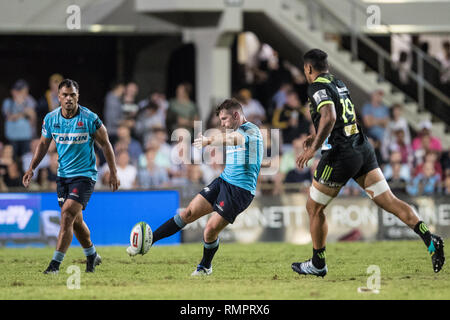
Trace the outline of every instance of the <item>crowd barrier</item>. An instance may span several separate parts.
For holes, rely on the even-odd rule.
[[[91,231],[91,239],[95,245],[129,245],[130,230],[138,221],[145,221],[153,227],[158,226],[175,215],[179,206],[179,192],[174,190],[162,190],[160,191],[144,191],[94,192],[86,209],[83,213],[83,217]],[[60,214],[56,193],[0,193],[0,241],[4,244],[33,243],[45,243],[53,245],[56,241],[59,232]],[[158,242],[162,244],[179,244],[181,237],[179,233]],[[73,245],[80,245],[74,236]]]
[[[92,241],[97,245],[128,245],[130,231],[135,222],[146,221],[154,229],[172,217],[181,208],[185,207],[196,193],[192,190],[188,193],[176,190],[148,191],[94,192],[84,214],[84,219],[91,230]],[[234,224],[228,226],[220,235],[221,241],[248,243],[260,241],[276,241],[303,244],[310,243],[309,220],[305,206],[307,197],[305,193],[288,193],[277,196],[265,195],[256,197],[248,208],[238,216]],[[6,244],[38,242],[54,245],[59,230],[60,210],[57,201],[56,193],[2,193],[0,197],[0,242]],[[417,239],[417,235],[393,215],[379,208],[368,197],[338,197],[332,201],[325,211],[328,224],[328,241],[379,240]],[[421,219],[428,224],[432,233],[436,233],[446,238],[450,237],[450,197],[417,197],[399,196],[405,201],[413,206]],[[183,231],[168,238],[160,240],[157,244],[177,244],[181,242],[200,242],[203,238],[203,230],[209,216],[206,216],[184,227]],[[74,236],[73,245],[79,244]]]

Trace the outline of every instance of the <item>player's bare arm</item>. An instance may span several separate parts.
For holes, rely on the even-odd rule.
[[[245,141],[244,136],[235,130],[234,132],[216,134],[209,137],[204,136],[200,134],[198,138],[195,139],[193,144],[196,148],[200,148],[204,147],[208,145],[217,146],[230,146],[243,145]]]
[[[95,141],[99,144],[104,154],[109,168],[110,174],[110,179],[109,183],[112,191],[116,191],[120,185],[120,182],[117,176],[117,171],[114,152],[111,144],[109,140],[106,128],[103,124],[94,134]]]
[[[52,140],[51,138],[46,138],[43,136],[41,136],[39,144],[34,154],[30,164],[29,168],[25,173],[23,177],[23,184],[27,189],[29,185],[32,178],[34,174],[34,171],[39,164],[41,162],[48,150]]]
[[[313,158],[316,152],[323,144],[327,138],[330,134],[333,128],[336,121],[336,114],[335,109],[333,103],[327,103],[320,108],[320,112],[321,116],[317,132],[309,148],[297,158],[297,165],[302,169],[310,159]]]

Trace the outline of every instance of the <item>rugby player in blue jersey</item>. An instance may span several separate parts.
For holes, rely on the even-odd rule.
[[[201,148],[209,145],[226,147],[226,160],[225,167],[221,175],[199,193],[194,198],[186,208],[155,230],[153,234],[153,243],[161,239],[173,235],[185,226],[205,215],[212,213],[208,221],[203,234],[204,247],[203,252],[203,258],[191,275],[208,275],[212,273],[211,262],[219,246],[219,233],[229,224],[234,222],[235,218],[249,206],[255,195],[257,181],[263,156],[263,139],[259,128],[254,124],[247,121],[243,113],[242,107],[239,102],[233,99],[228,99],[216,108],[216,113],[220,120],[221,125],[227,132],[207,137],[200,135],[194,142],[194,147]],[[136,254],[130,246],[127,250],[130,255]]]
[[[56,247],[52,260],[44,273],[58,273],[60,265],[71,243],[74,233],[80,243],[87,258],[86,267],[86,272],[95,272],[95,266],[101,263],[101,258],[98,254],[90,238],[90,231],[83,219],[82,209],[84,211],[93,191],[97,176],[96,159],[94,148],[95,141],[100,145],[107,161],[110,172],[110,186],[112,191],[116,191],[120,184],[117,174],[113,149],[109,141],[106,129],[97,115],[86,108],[78,104],[79,94],[79,87],[76,81],[65,79],[60,84],[58,90],[58,98],[61,106],[45,116],[42,127],[42,133],[39,145],[34,154],[29,167],[23,177],[23,186],[28,187],[35,170],[47,152],[52,140],[55,141],[59,165],[57,176],[57,194],[58,202],[61,208],[61,224]]]

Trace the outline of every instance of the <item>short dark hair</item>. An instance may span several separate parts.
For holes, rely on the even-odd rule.
[[[319,49],[312,49],[305,53],[303,58],[304,62],[304,63],[308,63],[312,64],[312,67],[317,71],[324,71],[328,70],[329,65],[328,64],[328,59],[327,61],[328,54],[325,52]]]
[[[216,115],[218,116],[220,112],[220,111],[225,110],[229,111],[230,110],[236,110],[242,112],[242,107],[238,100],[231,98],[232,99],[227,99],[221,103],[221,104],[216,107]]]
[[[77,82],[73,80],[69,79],[65,79],[63,80],[62,80],[58,87],[58,92],[61,88],[65,87],[68,88],[75,87],[78,93],[79,91],[79,86]]]

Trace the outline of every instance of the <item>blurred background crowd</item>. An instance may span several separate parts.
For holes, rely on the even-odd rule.
[[[211,182],[223,169],[223,152],[213,152],[213,159],[207,164],[185,164],[174,161],[174,157],[180,157],[185,150],[180,149],[172,135],[175,129],[184,128],[193,134],[195,121],[201,118],[194,98],[192,84],[188,82],[179,82],[174,96],[168,96],[162,91],[144,92],[144,99],[137,99],[141,94],[138,82],[118,82],[112,84],[104,99],[103,109],[98,113],[106,127],[116,154],[118,174],[121,181],[121,190],[163,188],[182,188],[193,191],[192,186],[202,186]],[[301,68],[281,59],[276,51],[266,44],[261,44],[255,54],[238,66],[238,75],[234,97],[240,101],[247,119],[264,129],[279,129],[279,139],[265,139],[266,155],[279,168],[276,174],[260,176],[259,193],[279,194],[285,192],[307,192],[320,155],[316,156],[315,166],[301,170],[295,164],[296,157],[302,152],[302,143],[311,132],[312,126],[306,92],[307,84]],[[449,150],[443,149],[440,138],[431,135],[432,122],[422,121],[419,132],[412,130],[403,116],[403,104],[383,105],[383,91],[375,90],[365,104],[357,107],[358,120],[376,150],[378,161],[393,191],[411,195],[450,194],[450,171]],[[48,90],[44,92],[31,92],[26,79],[19,79],[11,85],[10,96],[2,101],[2,117],[5,139],[0,144],[0,192],[22,190],[22,174],[28,167],[39,140],[42,121],[45,115],[59,106],[56,89],[64,76],[60,74],[53,74],[49,77]],[[58,156],[53,142],[50,150],[36,170],[31,190],[56,190],[56,179],[58,164]],[[442,67],[439,86],[444,87],[450,85],[450,42],[444,42],[439,60]],[[101,152],[96,148],[99,174],[96,189],[107,189],[108,168]],[[352,179],[341,191],[345,195],[359,195],[363,192]],[[202,129],[219,128],[220,124],[211,105],[211,114]],[[193,157],[199,156],[195,150],[191,150]],[[398,71],[400,79],[403,71],[400,67]],[[82,94],[83,83],[79,83]],[[83,105],[82,95],[79,103]]]

